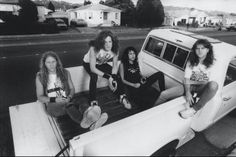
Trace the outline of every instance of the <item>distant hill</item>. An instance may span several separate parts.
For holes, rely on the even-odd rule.
[[[33,1],[37,4],[45,5],[43,6],[48,7],[49,2],[51,1],[53,4],[56,10],[60,9],[65,10],[78,7],[84,5],[79,3],[75,4],[74,4],[63,1],[47,0],[35,0]]]

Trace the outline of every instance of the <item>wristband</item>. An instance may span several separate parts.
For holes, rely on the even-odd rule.
[[[107,79],[111,78],[110,77],[110,75],[106,73],[104,73],[103,77]]]
[[[55,102],[56,98],[57,97],[50,97],[50,102]]]
[[[118,79],[118,75],[116,74],[112,74],[112,78],[115,80],[117,80]]]

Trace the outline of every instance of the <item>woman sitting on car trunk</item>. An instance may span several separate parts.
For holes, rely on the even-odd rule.
[[[200,39],[195,42],[195,43],[192,48],[188,63],[187,63],[185,71],[184,81],[185,97],[187,102],[186,105],[186,109],[178,113],[183,118],[187,118],[191,117],[207,103],[210,99],[214,97],[218,89],[218,84],[214,81],[212,80],[211,73],[215,59],[214,58],[213,48],[211,44],[208,40],[204,39]],[[199,96],[199,101],[194,100],[193,95],[195,92],[198,98]]]

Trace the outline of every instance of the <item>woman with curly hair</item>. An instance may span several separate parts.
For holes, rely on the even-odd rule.
[[[138,54],[137,50],[133,47],[127,47],[124,51],[121,60],[120,69],[120,73],[123,83],[128,86],[127,87],[130,98],[133,102],[143,109],[146,109],[152,107],[154,102],[150,101],[153,100],[155,101],[158,98],[161,91],[165,90],[165,83],[164,74],[160,71],[155,73],[148,77],[144,77],[141,73],[139,66],[138,59]],[[150,88],[157,80],[158,82],[160,91],[155,91],[155,93],[153,93],[150,89],[152,88]]]
[[[124,87],[119,75],[117,75],[118,69],[119,42],[117,38],[111,31],[105,30],[99,33],[95,39],[89,42],[89,48],[90,46],[88,53],[86,53],[83,59],[83,65],[86,71],[89,73],[90,77],[89,91],[90,101],[91,105],[97,105],[98,103],[96,99],[96,87],[98,76],[104,77],[105,78],[109,80],[109,86],[115,95],[119,96],[120,103],[122,103],[126,109],[131,109],[131,105],[128,100],[126,96],[124,91]],[[111,66],[107,63],[112,60],[112,66]]]
[[[69,71],[63,68],[61,61],[57,54],[51,51],[48,51],[43,54],[40,61],[40,70],[36,76],[36,92],[38,100],[46,105],[46,110],[49,115],[56,117],[61,116],[65,114],[68,114],[72,120],[81,125],[81,127],[86,128],[90,127],[90,130],[95,129],[99,127],[104,124],[107,120],[107,113],[101,115],[101,111],[100,107],[89,108],[88,104],[84,102],[77,108],[75,106],[76,103],[72,100],[75,92],[74,85],[73,85]]]
[[[208,40],[204,39],[200,39],[195,42],[195,43],[192,48],[188,63],[187,63],[185,71],[184,81],[185,97],[187,102],[186,105],[186,109],[182,111],[179,113],[182,118],[186,118],[191,117],[207,103],[210,99],[214,97],[218,89],[218,85],[217,82],[213,81],[213,78],[211,77],[211,73],[214,63],[214,57],[213,48],[211,44]],[[200,99],[196,102],[193,97],[194,92],[197,96]]]

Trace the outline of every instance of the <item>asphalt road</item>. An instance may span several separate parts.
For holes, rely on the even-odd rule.
[[[1,37],[0,48],[0,103],[0,112],[4,112],[8,111],[9,106],[31,102],[36,100],[35,91],[35,82],[34,84],[35,75],[38,70],[38,65],[41,54],[46,51],[52,50],[58,53],[61,59],[64,66],[65,67],[77,66],[81,65],[84,54],[88,51],[88,41],[96,35],[94,33],[84,34],[76,34],[72,34],[46,35],[28,36],[22,37],[18,36],[12,37]],[[122,52],[124,48],[131,45],[135,47],[139,50],[141,47],[146,35],[149,31],[145,30],[143,31],[139,31],[127,33],[121,33],[123,32],[117,34],[120,41],[120,52]],[[222,32],[216,31],[214,32],[211,31],[207,32],[197,32],[200,34],[207,35],[235,45],[236,45],[236,32]]]

